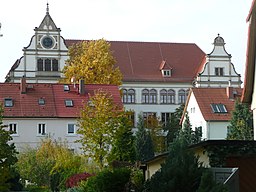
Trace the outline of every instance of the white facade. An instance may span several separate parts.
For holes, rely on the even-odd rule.
[[[226,139],[227,135],[227,126],[230,124],[229,121],[215,121],[205,120],[203,115],[201,111],[197,101],[192,91],[187,104],[187,111],[192,129],[194,132],[196,127],[201,127],[202,129],[202,140],[215,140]],[[185,117],[184,116],[183,122],[185,121]]]
[[[242,83],[240,74],[237,73],[233,64],[231,61],[231,55],[227,53],[224,46],[225,44],[224,39],[218,35],[219,36],[215,38],[213,45],[214,43],[214,48],[212,52],[206,56],[206,61],[203,66],[201,70],[198,74],[195,80],[195,87],[225,87],[229,86],[236,87],[241,87],[241,83]]]
[[[13,139],[11,142],[15,143],[15,145],[18,151],[21,151],[25,149],[29,146],[32,147],[36,147],[40,144],[41,140],[48,136],[54,140],[60,141],[62,142],[66,142],[69,148],[77,152],[82,152],[80,151],[81,143],[75,143],[75,141],[79,139],[79,135],[76,133],[77,127],[77,122],[75,118],[56,118],[52,119],[48,118],[13,118],[15,119],[10,118],[6,118],[3,122],[4,125],[8,125],[10,128],[10,124],[16,124],[15,129],[16,134],[12,134]],[[39,124],[45,124],[44,131],[40,130],[39,132]],[[69,124],[74,125],[74,132],[69,128]]]

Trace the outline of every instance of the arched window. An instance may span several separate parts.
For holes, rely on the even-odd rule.
[[[127,99],[127,90],[126,89],[122,89],[122,102],[125,103],[126,103]]]
[[[173,104],[175,104],[175,91],[173,89],[169,89],[171,90],[168,90],[168,103]]]
[[[149,103],[149,90],[147,89],[143,89],[142,92],[142,103]]]
[[[167,90],[163,89],[160,91],[160,103],[165,104],[163,103],[167,103]]]
[[[151,100],[148,102],[153,103],[157,103],[157,91],[155,89],[151,89],[149,93],[149,98],[150,96],[149,100]]]
[[[133,89],[129,89],[127,93],[127,103],[135,103],[135,90]]]
[[[186,93],[185,95],[185,90],[181,89],[180,91],[179,89],[178,96],[179,100],[179,104],[184,104],[185,102],[185,97]]]

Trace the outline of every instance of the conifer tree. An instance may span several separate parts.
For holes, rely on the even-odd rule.
[[[228,127],[228,130],[227,139],[232,140],[253,140],[253,126],[252,113],[250,110],[248,105],[244,103],[242,103],[238,100],[236,100],[235,104],[235,108],[233,112],[232,113],[232,118]]]
[[[137,124],[137,130],[135,138],[135,143],[136,159],[139,161],[144,161],[153,157],[154,157],[154,149],[152,140],[150,134],[151,133],[147,131],[144,124],[144,121],[141,115],[139,115],[139,120]]]
[[[3,109],[1,104],[0,106],[0,191],[8,191],[8,190],[11,186],[11,184],[7,181],[11,181],[9,180],[14,177],[13,172],[13,168],[12,170],[13,165],[17,162],[17,156],[16,158],[17,151],[16,151],[14,143],[10,144],[8,142],[12,140],[11,134],[9,131],[5,130],[5,126],[3,124]]]

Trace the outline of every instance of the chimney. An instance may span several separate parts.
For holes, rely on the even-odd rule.
[[[24,76],[21,78],[20,88],[21,94],[26,94],[26,80]]]
[[[85,86],[84,81],[85,80],[81,79],[79,81],[79,93],[80,95],[84,95],[85,93]]]
[[[234,99],[233,87],[228,86],[227,88],[226,86],[226,94],[229,100],[230,99]]]

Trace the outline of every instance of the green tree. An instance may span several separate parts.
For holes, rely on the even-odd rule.
[[[181,129],[180,120],[182,116],[184,108],[184,104],[182,104],[177,108],[176,108],[174,113],[172,114],[170,119],[164,127],[164,130],[167,131],[167,137],[166,135],[167,142],[167,146],[169,146],[173,141],[177,135],[180,129]]]
[[[230,123],[229,127],[228,125],[228,130],[227,139],[232,140],[253,140],[253,120],[252,113],[250,110],[248,105],[244,103],[242,103],[238,100],[236,100],[235,104],[235,108],[233,112],[232,113],[232,117]]]
[[[81,140],[76,141],[81,143],[85,156],[91,158],[98,164],[100,168],[108,164],[108,159],[110,155],[110,150],[114,140],[115,134],[123,124],[122,120],[124,114],[122,109],[114,103],[111,95],[101,90],[96,90],[93,96],[90,96],[90,102],[85,104],[80,114],[80,118],[78,121],[79,127],[78,132],[81,136]]]
[[[83,41],[79,43],[75,44],[69,48],[69,59],[67,60],[67,64],[64,68],[63,72],[65,76],[64,82],[70,83],[70,79],[74,77],[77,83],[79,79],[84,79],[86,83],[91,84],[106,84],[121,85],[122,75],[119,69],[115,65],[116,62],[114,58],[110,49],[110,43],[103,39],[98,39],[100,40]]]
[[[196,192],[199,188],[202,192],[205,187],[205,182],[210,180],[211,189],[215,189],[215,184],[212,177],[208,175],[202,177],[202,176],[206,170],[198,160],[194,153],[188,149],[188,144],[187,139],[185,135],[180,134],[171,144],[169,154],[167,158],[165,163],[161,165],[161,169],[154,174],[149,181],[147,181],[145,185],[146,187],[146,191],[151,192],[157,191],[160,192],[173,191],[192,192]],[[222,192],[225,187],[220,184],[216,184],[219,188],[221,192]]]
[[[135,136],[135,143],[136,159],[139,161],[144,161],[153,157],[154,157],[154,148],[152,140],[150,134],[151,133],[147,131],[144,124],[145,123],[141,115],[139,115],[139,120],[137,124],[137,129],[138,129]]]
[[[80,157],[72,153],[68,148],[64,142],[58,141],[54,141],[50,138],[45,138],[41,143],[39,148],[37,149],[32,148],[28,148],[19,155],[17,166],[20,173],[22,179],[27,180],[35,184],[39,187],[44,187],[51,188],[54,192],[61,189],[65,189],[65,185],[66,179],[70,176],[75,173],[81,172],[84,167],[83,163]]]
[[[129,118],[130,111],[126,111],[120,118],[120,122],[119,127],[116,132],[113,139],[111,152],[110,157],[110,162],[115,160],[116,161],[134,162],[136,158],[135,150],[134,145],[134,138],[132,130],[132,124]]]
[[[17,151],[16,151],[14,143],[10,144],[8,142],[12,140],[11,134],[9,131],[5,130],[3,123],[3,108],[1,104],[0,106],[0,191],[7,191],[11,186],[10,179],[11,179],[16,176],[14,175],[13,174],[13,166],[17,161],[17,156],[16,158]]]

